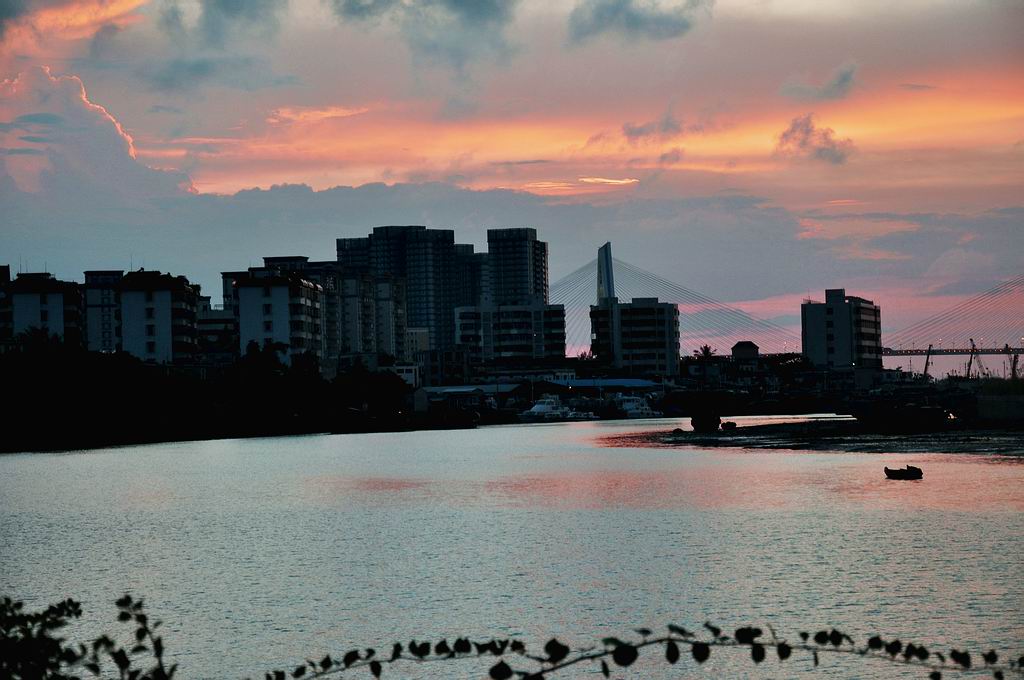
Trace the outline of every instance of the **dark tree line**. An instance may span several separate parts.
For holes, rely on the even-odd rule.
[[[187,368],[147,364],[130,355],[89,352],[41,332],[25,333],[0,356],[0,411],[3,415],[3,434],[0,451],[53,450],[160,441],[273,435],[360,429],[370,422],[403,427],[410,387],[393,373],[367,371],[359,366],[331,380],[324,380],[314,359],[307,355],[294,356],[289,366],[283,363],[276,348],[252,345],[233,365],[219,369]]]

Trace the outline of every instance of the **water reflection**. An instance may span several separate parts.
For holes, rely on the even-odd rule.
[[[112,630],[110,602],[127,588],[143,596],[167,623],[168,645],[188,677],[212,676],[223,664],[243,675],[329,651],[419,636],[522,634],[541,643],[552,633],[581,644],[670,621],[694,625],[710,617],[725,623],[760,622],[791,631],[816,624],[947,642],[984,642],[1013,648],[1024,636],[1024,568],[1017,557],[1024,548],[1024,468],[998,457],[609,447],[603,438],[645,429],[673,429],[678,420],[648,423],[586,423],[464,431],[242,440],[138,447],[73,454],[0,457],[0,589],[39,604],[73,594],[86,601],[86,630]],[[881,469],[910,463],[925,469],[923,483],[886,482]],[[750,664],[722,662],[706,672],[711,676],[749,674]],[[892,668],[855,665],[859,677],[893,677]],[[634,677],[665,677],[663,664],[640,668]],[[445,669],[446,677],[480,677],[477,670]]]

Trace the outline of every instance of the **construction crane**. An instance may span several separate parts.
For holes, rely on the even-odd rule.
[[[1011,350],[1009,344],[1006,344],[1004,348],[1005,353],[1010,356],[1010,374],[1011,380],[1017,380],[1018,376],[1018,368],[1019,354]]]
[[[977,349],[973,338],[969,339],[971,349],[966,367],[965,377],[969,379],[971,376],[971,371],[975,357],[977,353]]]
[[[926,382],[928,378],[931,354],[933,346],[932,344],[929,344],[926,352],[923,372],[922,376]]]

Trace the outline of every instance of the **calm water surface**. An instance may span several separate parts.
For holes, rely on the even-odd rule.
[[[645,625],[655,628],[670,621],[693,627],[708,619],[732,626],[747,623],[769,624],[790,636],[808,627],[825,626],[941,643],[966,643],[1024,653],[1024,458],[1015,456],[619,448],[608,443],[621,433],[677,427],[678,420],[495,427],[476,430],[191,442],[64,453],[0,456],[0,590],[38,606],[70,595],[83,601],[86,615],[76,634],[116,631],[113,600],[126,590],[144,597],[153,615],[165,621],[167,645],[187,678],[253,675],[309,657],[416,637],[518,635],[541,642],[556,634],[580,646]],[[901,673],[887,665],[828,660],[828,672],[893,678]],[[750,674],[750,662],[725,655],[694,675]],[[881,468],[911,463],[926,470],[922,483],[886,482]],[[431,667],[438,677],[483,677],[486,665]],[[767,674],[799,674],[811,664],[801,661],[766,668]],[[638,668],[631,677],[662,677],[662,662]],[[418,677],[416,668],[404,667],[399,675]]]

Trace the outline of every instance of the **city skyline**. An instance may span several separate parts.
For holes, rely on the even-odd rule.
[[[0,203],[5,206],[0,251],[13,268],[79,279],[83,269],[139,267],[185,274],[212,293],[223,269],[258,263],[264,255],[292,254],[330,260],[334,238],[355,237],[382,223],[456,229],[459,241],[483,248],[488,228],[534,226],[550,244],[552,282],[591,259],[594,248],[611,239],[622,258],[764,318],[797,328],[799,301],[825,288],[842,287],[885,304],[885,326],[899,329],[1021,273],[1024,97],[1018,86],[1024,65],[1018,39],[1024,11],[1011,3],[910,2],[894,8],[882,3],[568,1],[553,3],[372,2],[83,2],[21,2],[5,15],[0,43]]]

